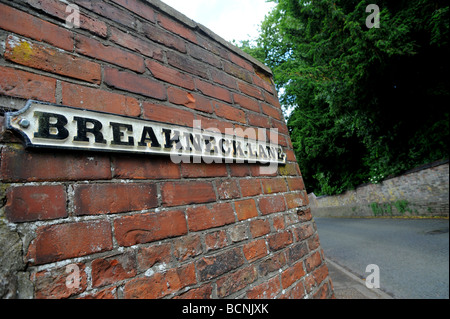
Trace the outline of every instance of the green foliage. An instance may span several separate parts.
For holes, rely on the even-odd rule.
[[[281,103],[285,109],[295,107],[287,118],[294,149],[308,189],[318,195],[337,194],[363,183],[375,183],[390,175],[395,175],[424,163],[448,157],[450,88],[449,73],[449,5],[447,1],[431,0],[368,1],[354,0],[270,0],[278,5],[263,21],[260,35],[254,44],[248,42],[240,44],[243,49],[272,68]],[[380,9],[380,28],[366,28],[366,19],[370,13],[365,12],[367,4],[376,3]]]

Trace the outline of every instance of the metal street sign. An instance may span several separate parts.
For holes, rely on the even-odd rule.
[[[264,140],[256,139],[256,129],[249,128],[237,136],[233,128],[226,129],[226,135],[217,130],[201,128],[201,121],[194,121],[192,128],[96,111],[87,110],[37,101],[29,100],[24,108],[16,112],[6,112],[6,128],[20,133],[24,138],[27,147],[36,147],[98,151],[156,154],[170,155],[174,162],[188,162],[193,157],[197,163],[201,159],[206,162],[243,163],[267,163],[286,164],[286,155],[281,147],[275,143]],[[264,134],[258,134],[259,138],[265,135],[265,131],[260,129]]]

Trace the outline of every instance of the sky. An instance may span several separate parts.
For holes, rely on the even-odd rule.
[[[234,40],[238,42],[244,40],[255,39],[258,35],[258,27],[264,19],[264,16],[268,14],[275,5],[274,3],[266,3],[266,0],[161,0],[165,3],[188,17],[196,22],[205,26],[224,39],[230,42]]]

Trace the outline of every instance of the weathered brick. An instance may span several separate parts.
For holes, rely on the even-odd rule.
[[[242,179],[239,181],[242,194],[243,197],[253,196],[262,194],[261,185],[260,179],[256,179],[252,178],[254,179]]]
[[[287,231],[283,231],[269,235],[268,238],[268,244],[271,251],[276,251],[286,247],[293,243],[293,240],[292,235],[290,231],[286,230]]]
[[[233,177],[243,177],[250,176],[251,174],[250,169],[248,164],[242,163],[235,163],[237,164],[230,165],[230,170],[232,178]]]
[[[200,95],[195,93],[190,92],[177,88],[173,87],[169,87],[167,91],[169,100],[172,104],[182,105],[192,109],[208,113],[213,113],[213,109],[211,104],[211,100]]]
[[[262,283],[248,290],[246,296],[250,299],[274,299],[279,293],[281,289],[280,286],[280,281],[278,276],[274,276],[276,277],[271,278],[265,282]]]
[[[249,83],[252,83],[252,77],[250,72],[234,64],[224,60],[223,64],[225,72]]]
[[[0,66],[0,72],[2,75],[0,78],[0,94],[3,95],[28,99],[33,99],[55,103],[56,101],[55,97],[56,91],[56,79],[34,74],[19,70],[16,70],[12,68]]]
[[[304,298],[305,294],[305,291],[304,286],[302,282],[299,282],[291,289],[281,296],[282,299],[300,299]]]
[[[27,256],[27,258],[32,264],[37,265],[49,263],[71,258],[80,257],[105,251],[111,250],[113,246],[112,241],[112,235],[110,222],[101,220],[103,221],[92,221],[52,225],[39,227],[36,232],[36,238],[31,242]]]
[[[212,256],[206,256],[197,261],[196,265],[199,276],[200,281],[204,281],[221,275],[239,267],[244,264],[245,260],[241,251],[239,248],[234,248]]]
[[[228,242],[225,230],[219,230],[221,231],[217,231],[210,233],[206,234],[205,237],[206,251],[214,250],[222,248],[227,246]]]
[[[287,208],[290,209],[300,207],[306,205],[304,199],[302,195],[302,193],[288,193],[290,194],[285,194],[286,204],[287,202]]]
[[[306,242],[302,242],[295,244],[290,247],[288,253],[288,259],[289,263],[293,263],[297,261],[307,254],[308,252],[308,248]]]
[[[87,9],[88,11],[97,13],[99,15],[105,17],[126,27],[135,29],[137,25],[136,18],[127,11],[109,4],[102,1],[80,0],[73,0],[73,2]]]
[[[242,93],[260,100],[263,100],[264,98],[262,93],[260,89],[252,85],[245,82],[240,81],[238,84],[239,89]]]
[[[243,246],[243,251],[246,259],[250,263],[267,255],[268,255],[268,250],[267,248],[265,239],[259,239],[251,242]]]
[[[269,196],[263,197],[259,199],[259,207],[262,214],[265,215],[277,212],[285,211],[286,207],[283,195],[275,195],[273,196]]]
[[[110,40],[115,43],[125,48],[135,51],[144,55],[151,58],[161,61],[163,61],[163,50],[157,45],[149,41],[146,41],[137,37],[133,34],[127,33],[113,27],[110,27]]]
[[[167,98],[166,88],[160,83],[153,80],[130,73],[106,67],[104,71],[104,83],[114,88],[154,98],[160,100],[166,100]]]
[[[199,203],[204,203],[216,201],[216,197],[211,182],[167,182],[162,185],[161,189],[162,199],[162,204],[166,206],[175,206],[192,204]]]
[[[201,240],[199,235],[188,235],[174,241],[174,255],[176,259],[180,262],[182,262],[190,258],[197,256],[203,252]]]
[[[267,116],[253,113],[249,112],[250,113],[247,113],[248,120],[248,124],[255,127],[259,127],[270,128],[269,119]]]
[[[188,178],[212,177],[223,177],[227,176],[226,164],[214,163],[209,164],[201,163],[181,163],[181,172],[183,177]]]
[[[78,296],[77,299],[118,299],[117,294],[117,287],[110,287],[103,289],[99,290],[95,290],[95,292],[94,293],[86,294],[81,295],[83,296]]]
[[[304,190],[305,188],[303,181],[304,180],[300,177],[293,177],[291,178],[286,178],[289,188],[289,190],[294,191],[300,190]]]
[[[193,91],[195,87],[193,78],[189,75],[185,73],[180,72],[177,70],[170,68],[155,61],[147,59],[145,63],[147,67],[151,72],[154,77],[163,81],[185,88]]]
[[[176,299],[203,299],[201,300],[208,299],[212,299],[212,291],[213,289],[212,284],[206,284],[198,288],[191,289],[187,292],[173,298]]]
[[[171,243],[163,243],[161,244],[157,244],[147,247],[139,247],[137,254],[137,260],[138,270],[142,271],[146,271],[148,269],[152,267],[156,264],[168,264],[171,260]]]
[[[232,199],[239,198],[240,194],[238,184],[236,180],[230,179],[226,179],[224,180],[216,181],[216,187],[219,199]]]
[[[74,206],[75,214],[80,215],[104,214],[113,213],[118,213],[143,210],[155,207],[158,205],[156,185],[147,183],[131,184],[83,184],[74,186]]]
[[[227,89],[205,82],[198,79],[195,79],[196,86],[197,90],[210,97],[230,103],[232,102],[230,93]]]
[[[221,62],[219,57],[196,45],[195,44],[187,43],[188,51],[190,55],[191,56],[196,59],[221,69]]]
[[[261,103],[262,112],[272,118],[274,118],[278,120],[280,120],[283,118],[280,109],[276,108],[273,107],[265,103]]]
[[[311,223],[306,223],[308,224],[303,223],[293,228],[293,229],[295,237],[297,241],[302,241],[308,238],[313,235],[315,231]]]
[[[270,194],[282,192],[286,192],[287,191],[287,187],[284,178],[271,178],[267,179],[261,179],[262,186],[265,194]]]
[[[3,4],[0,4],[0,11],[1,15],[0,24],[0,28],[9,31],[31,38],[35,40],[45,42],[68,51],[72,51],[74,42],[72,34],[73,33],[65,29],[56,25],[43,20]]]
[[[273,221],[273,228],[277,231],[284,229],[285,229],[285,226],[284,215],[280,215],[278,216],[274,216],[272,217]]]
[[[113,46],[106,46],[92,38],[89,38],[82,35],[77,35],[75,39],[75,44],[76,52],[97,59],[117,65],[121,67],[125,68],[141,73],[145,72],[145,66],[143,58],[137,55],[128,52]]]
[[[319,252],[316,252],[311,255],[307,257],[305,261],[306,267],[307,272],[311,272],[312,270],[316,268],[322,264],[322,260]]]
[[[280,109],[281,107],[281,106],[279,102],[278,97],[270,94],[264,94],[265,101],[270,105],[274,106],[276,108]]]
[[[227,231],[229,235],[229,237],[233,243],[240,242],[248,239],[249,237],[247,224],[245,223],[238,223],[228,227]]]
[[[26,0],[27,3],[35,8],[43,11],[48,14],[57,18],[65,22],[67,17],[68,13],[66,12],[67,4],[63,3],[58,0],[48,0],[44,1],[40,0]],[[79,17],[79,27],[82,29],[87,30],[102,37],[106,37],[107,33],[107,28],[106,24],[102,21],[94,19],[80,12]]]
[[[286,256],[283,252],[279,252],[270,257],[270,258],[266,259],[260,263],[258,269],[261,277],[262,276],[263,277],[272,272],[277,271],[277,272],[286,265],[287,261]]]
[[[183,55],[169,50],[166,54],[169,65],[184,71],[190,74],[199,76],[203,78],[208,78],[208,74],[204,66],[201,62],[195,60],[186,55]]]
[[[235,78],[222,71],[217,70],[215,69],[211,69],[211,76],[213,81],[217,83],[227,87],[231,89],[237,89],[237,83]]]
[[[217,281],[217,291],[218,297],[223,298],[244,288],[250,284],[257,280],[258,276],[257,277],[257,272],[256,267],[252,265],[237,271],[230,275],[228,275],[218,280]]]
[[[142,25],[142,30],[144,35],[151,40],[183,53],[186,53],[186,48],[185,41],[178,37],[173,35],[168,32],[153,25],[147,23]]]
[[[312,274],[316,281],[319,285],[327,278],[329,273],[328,268],[326,264],[323,264],[323,265],[315,269],[312,273]]]
[[[134,252],[128,252],[121,255],[103,258],[95,259],[92,263],[91,267],[92,285],[94,287],[99,287],[111,284],[136,276],[137,270]]]
[[[151,213],[126,216],[114,220],[115,234],[117,241],[120,246],[132,246],[136,244],[147,243],[163,239],[185,235],[187,233],[187,229],[184,211],[173,210],[175,211],[165,211],[157,213]]]
[[[114,2],[120,5],[138,15],[152,22],[156,22],[155,17],[155,13],[153,9],[148,5],[140,1],[136,0],[111,0]]]
[[[256,238],[267,234],[270,233],[270,224],[268,220],[262,219],[258,219],[250,221],[250,231],[253,237]]]
[[[71,264],[64,267],[54,268],[38,272],[30,277],[34,283],[35,299],[62,299],[71,297],[71,296],[79,294],[85,291],[87,287],[87,275],[85,269],[85,265],[81,263]],[[75,280],[70,283],[70,276]],[[69,280],[69,285],[66,284]],[[74,281],[78,279],[78,281]]]
[[[228,119],[229,120],[235,121],[243,123],[246,123],[245,113],[241,110],[235,108],[229,105],[223,103],[217,102],[213,102],[215,112],[219,117]]]
[[[189,207],[187,210],[187,218],[190,231],[198,231],[208,229],[225,225],[230,224],[235,222],[235,218],[234,213],[232,207],[230,203],[218,203],[210,206],[199,206]]]
[[[195,269],[194,264],[190,264],[177,268],[171,269],[162,273],[156,273],[149,277],[137,278],[127,282],[124,288],[124,299],[152,299],[161,298],[172,293],[174,293],[188,286],[196,283]]]
[[[254,199],[248,199],[246,200],[234,201],[237,216],[240,221],[258,216],[258,214],[255,201]]]
[[[29,151],[19,148],[3,147],[1,151],[0,173],[4,182],[35,181],[51,181],[74,180],[86,180],[111,179],[111,169],[109,157],[101,155],[85,155],[78,153],[66,153],[40,150],[39,152]]]
[[[243,95],[237,93],[233,93],[233,97],[234,103],[246,109],[257,112],[260,112],[260,107],[259,102],[253,99]]]
[[[292,285],[295,282],[301,278],[306,274],[303,268],[303,262],[299,261],[301,262],[298,262],[281,273],[281,279],[282,287],[285,289]]]
[[[7,196],[7,202],[5,206],[5,214],[8,220],[12,222],[19,222],[54,219],[67,217],[68,214],[66,208],[66,195],[64,186],[60,185],[56,185],[52,186],[48,185],[41,185],[39,186],[21,186],[9,188],[6,194]]]
[[[165,123],[169,123],[192,127],[195,118],[193,113],[189,110],[182,110],[178,108],[161,105],[153,104],[154,103],[142,102],[143,113],[143,117],[147,119]]]
[[[194,43],[198,42],[197,41],[197,38],[195,33],[186,26],[182,25],[182,24],[175,21],[172,17],[168,17],[164,15],[160,14],[158,16],[158,21],[161,26],[165,29],[174,33]]]
[[[64,82],[62,82],[62,104],[86,109],[136,117],[140,115],[141,111],[138,100],[134,98],[111,92],[106,91]]]
[[[230,61],[251,72],[252,74],[254,71],[254,69],[251,63],[250,63],[239,56],[233,53],[230,53],[229,58],[230,56]]]
[[[114,178],[137,179],[178,179],[181,177],[179,165],[172,162],[169,157],[163,156],[152,156],[151,158],[142,156],[118,156],[113,158],[114,168]]]

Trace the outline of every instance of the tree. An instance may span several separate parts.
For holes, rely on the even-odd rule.
[[[281,103],[285,109],[295,107],[287,120],[295,152],[308,190],[320,194],[337,194],[365,182],[376,182],[383,178],[431,161],[448,158],[450,86],[449,79],[449,6],[447,1],[415,0],[406,1],[296,0],[270,0],[278,4],[262,23],[260,35],[255,44],[243,43],[242,48],[272,68]],[[369,14],[365,8],[371,3],[377,5],[380,10],[380,28],[369,28],[365,25]]]

